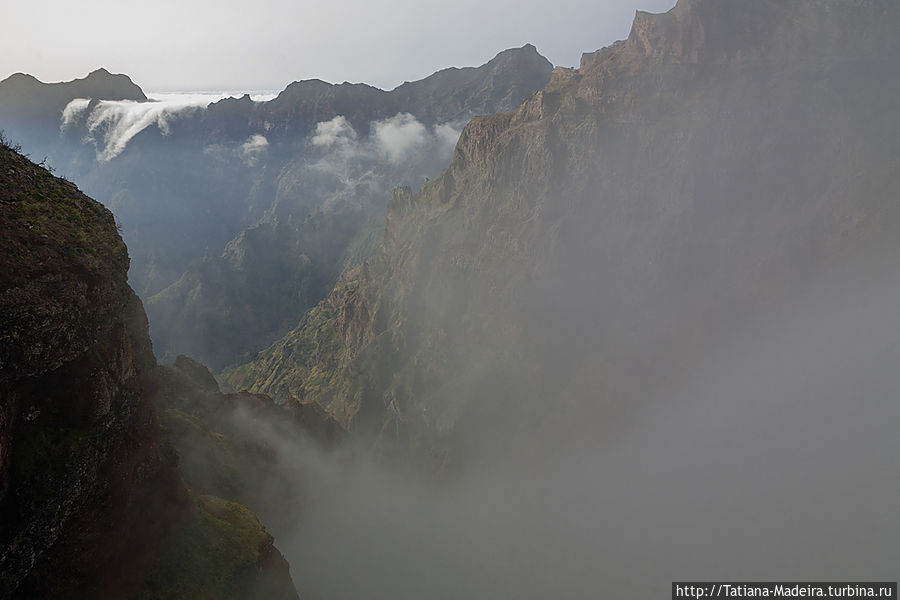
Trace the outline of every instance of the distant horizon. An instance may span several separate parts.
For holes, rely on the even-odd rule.
[[[49,0],[40,4],[15,3],[4,10],[4,34],[0,39],[0,80],[20,71],[47,83],[70,81],[102,67],[114,73],[125,73],[143,88],[165,91],[239,89],[282,89],[294,81],[317,79],[335,83],[356,81],[390,91],[406,81],[416,81],[444,68],[482,65],[502,50],[530,43],[555,66],[577,66],[581,55],[627,37],[636,10],[665,13],[677,0],[563,0],[555,4],[501,0],[462,0],[451,5],[425,2],[413,6],[394,0],[376,5],[352,0],[340,5],[312,6],[275,0],[262,0],[249,15],[240,4],[190,0],[161,0],[151,8],[135,6],[121,7],[102,0],[92,0],[76,8],[59,0]]]
[[[104,70],[113,75],[125,75],[144,92],[148,99],[153,99],[151,95],[201,95],[229,97],[241,97],[247,93],[252,97],[269,95],[276,96],[291,84],[303,81],[319,80],[332,85],[350,84],[355,85],[367,85],[389,92],[406,83],[418,81],[446,69],[454,69],[477,68],[487,63],[501,53],[510,50],[520,49],[531,44],[527,42],[519,46],[501,49],[478,64],[440,67],[425,76],[415,79],[407,79],[391,87],[384,87],[365,81],[331,81],[317,77],[311,77],[289,81],[280,87],[255,87],[235,85],[224,85],[199,88],[149,87],[144,85],[129,72],[110,69],[103,65],[96,66],[79,75],[60,80],[48,81],[32,73],[20,70],[0,76],[0,83],[17,74],[22,74],[33,77],[42,83],[49,84],[70,83],[74,81],[84,79],[96,71]],[[536,47],[538,53],[542,55],[540,48]],[[560,66],[551,61],[554,67]]]
[[[283,90],[267,89],[262,90],[258,89],[230,89],[208,90],[148,90],[141,88],[149,100],[155,100],[162,101],[180,98],[184,98],[195,97],[199,99],[208,97],[213,102],[229,97],[238,98],[249,95],[253,101],[260,102],[267,101],[273,99]]]
[[[533,44],[527,42],[521,45],[501,49],[477,64],[442,66],[421,77],[406,79],[390,87],[383,86],[367,81],[333,81],[318,77],[306,77],[289,81],[280,86],[244,86],[232,84],[198,87],[146,86],[130,72],[111,69],[104,65],[97,65],[80,74],[57,80],[47,80],[34,73],[20,70],[0,74],[0,82],[18,74],[30,76],[45,84],[69,83],[87,78],[90,74],[103,69],[111,75],[125,75],[150,98],[151,94],[168,95],[216,95],[223,94],[227,97],[241,96],[245,94],[256,95],[276,95],[292,84],[304,81],[318,80],[333,85],[349,84],[354,85],[366,85],[386,91],[391,91],[407,83],[421,80],[447,69],[477,68],[485,64],[503,52],[522,48]],[[544,56],[539,47],[535,46],[538,53]],[[554,67],[567,65],[559,65],[550,61]]]
[[[130,73],[123,71],[116,71],[101,65],[94,67],[79,75],[59,80],[46,80],[32,73],[20,70],[6,74],[0,75],[0,83],[17,74],[34,77],[41,83],[49,85],[54,84],[63,84],[87,78],[90,74],[99,70],[105,70],[112,75],[125,75],[151,100],[153,95],[201,95],[229,97],[241,97],[246,94],[252,96],[277,95],[292,84],[304,81],[319,80],[331,85],[366,85],[389,92],[406,83],[418,81],[448,68],[455,68],[459,69],[480,67],[488,62],[501,52],[520,47],[504,49],[476,65],[469,65],[442,67],[420,78],[414,79],[407,79],[392,87],[384,87],[365,81],[331,81],[317,77],[312,77],[292,80],[279,87],[257,87],[234,85],[225,85],[193,88],[189,87],[180,88],[150,87],[145,85]],[[554,68],[561,65],[553,64]]]

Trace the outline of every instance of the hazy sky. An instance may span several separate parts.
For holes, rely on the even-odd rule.
[[[558,0],[554,2],[527,0],[455,0],[447,3],[434,0],[365,0],[319,1],[259,0],[255,2],[223,2],[219,0],[158,0],[150,3],[110,0],[19,2],[0,0],[0,80],[21,70],[48,82],[74,79],[102,66],[114,72],[125,72],[146,90],[248,89],[281,89],[291,81],[316,77],[333,82],[367,82],[388,89],[446,67],[479,65],[503,49],[532,43],[555,65],[576,66],[581,54],[627,36],[635,9],[661,12],[670,9],[676,0]]]

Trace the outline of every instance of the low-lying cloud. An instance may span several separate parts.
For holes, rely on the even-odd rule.
[[[267,138],[260,134],[253,134],[241,146],[241,154],[244,161],[248,166],[255,166],[264,154],[265,154],[269,144]]]
[[[325,147],[329,147],[337,145],[341,146],[345,146],[355,142],[359,137],[349,122],[342,114],[330,120],[317,123],[315,133],[312,138],[312,143],[316,146]]]
[[[411,153],[421,150],[424,146],[433,140],[440,141],[440,137],[430,134],[425,126],[408,113],[400,113],[391,118],[373,123],[372,128],[372,135],[377,145],[379,152],[392,163],[397,164],[407,159]]]
[[[263,515],[295,513],[297,522],[272,528],[276,543],[288,559],[301,596],[352,599],[428,598],[433,600],[515,598],[520,600],[665,597],[676,580],[890,580],[899,559],[895,507],[900,488],[896,465],[899,373],[896,367],[900,328],[896,317],[900,288],[891,272],[862,275],[852,268],[813,283],[778,309],[721,340],[705,358],[627,421],[611,437],[597,434],[599,422],[585,421],[585,428],[523,438],[507,457],[485,458],[440,481],[379,465],[364,453],[354,457],[318,450],[300,435],[257,423],[257,435],[276,449],[285,477],[307,492],[300,498],[275,498]],[[547,398],[550,411],[557,398]]]
[[[399,113],[392,117],[371,122],[367,136],[362,137],[345,117],[340,115],[328,121],[318,123],[311,138],[312,145],[325,151],[312,165],[319,170],[343,174],[344,179],[354,179],[349,173],[364,166],[366,171],[375,163],[387,164],[392,167],[408,169],[411,178],[419,180],[436,173],[449,162],[462,129],[462,124],[444,123],[430,129],[408,113]]]

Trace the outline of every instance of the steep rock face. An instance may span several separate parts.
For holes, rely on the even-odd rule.
[[[115,598],[139,596],[173,551],[173,532],[192,528],[210,512],[206,502],[196,509],[176,469],[177,455],[161,442],[153,401],[157,386],[147,321],[140,302],[127,285],[128,254],[109,212],[68,182],[54,177],[4,144],[0,146],[0,408],[0,596],[22,598]],[[201,576],[202,556],[179,551],[180,569],[204,585],[228,579],[236,568],[252,570],[224,588],[230,590],[268,581],[283,588],[280,597],[295,597],[286,566],[278,567],[271,539],[260,526],[240,525],[252,534],[255,546],[245,547],[248,539],[229,538],[234,525],[220,519],[216,530],[205,538],[227,551],[251,556],[216,564],[221,570]],[[167,581],[163,589],[176,598],[178,591]]]
[[[588,406],[600,424],[701,354],[704,341],[763,305],[786,295],[808,275],[839,259],[895,240],[900,218],[896,201],[898,144],[895,135],[900,88],[890,74],[898,67],[900,11],[893,2],[682,0],[668,14],[637,14],[629,39],[583,57],[581,69],[556,69],[550,83],[513,113],[476,118],[462,132],[451,167],[416,195],[400,189],[391,198],[383,244],[367,262],[345,273],[334,290],[287,335],[252,362],[225,374],[235,388],[319,402],[349,428],[381,430],[387,438],[443,452],[462,439],[461,433],[484,429],[488,439],[521,430],[527,421],[543,421]]]
[[[4,146],[0,150],[0,188],[2,219],[2,307],[0,384],[2,388],[2,440],[0,456],[2,523],[2,587],[4,596],[19,588],[43,595],[71,588],[76,595],[89,592],[73,575],[39,577],[51,569],[65,564],[95,572],[108,560],[116,565],[121,543],[102,548],[109,541],[91,517],[109,517],[112,526],[134,526],[137,494],[155,485],[162,486],[160,508],[178,503],[177,474],[158,449],[150,399],[152,386],[149,376],[155,363],[147,335],[147,323],[139,302],[126,284],[127,254],[108,210]],[[97,578],[97,593],[108,593],[119,585],[128,587],[141,573],[130,572],[134,564],[125,564],[124,582],[113,577]],[[96,552],[64,554],[55,549],[82,542]],[[148,558],[146,550],[135,549],[137,565]],[[98,509],[101,497],[116,508]]]

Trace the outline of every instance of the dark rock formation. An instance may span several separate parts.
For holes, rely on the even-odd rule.
[[[176,588],[174,580],[160,582],[160,572],[184,574],[203,595],[215,588],[217,597],[231,597],[262,583],[280,590],[274,597],[296,598],[286,567],[263,528],[244,517],[240,526],[215,516],[220,512],[246,511],[241,507],[221,507],[222,500],[193,500],[177,472],[177,456],[161,439],[153,398],[157,391],[156,367],[142,305],[127,284],[128,255],[110,212],[66,181],[56,178],[4,144],[0,145],[0,545],[0,596],[7,598],[116,598],[141,596],[150,584],[172,597],[198,597]],[[205,557],[179,546],[186,532],[196,531],[202,519],[216,527],[202,539],[229,554],[209,570]],[[234,537],[235,527],[248,537]]]

